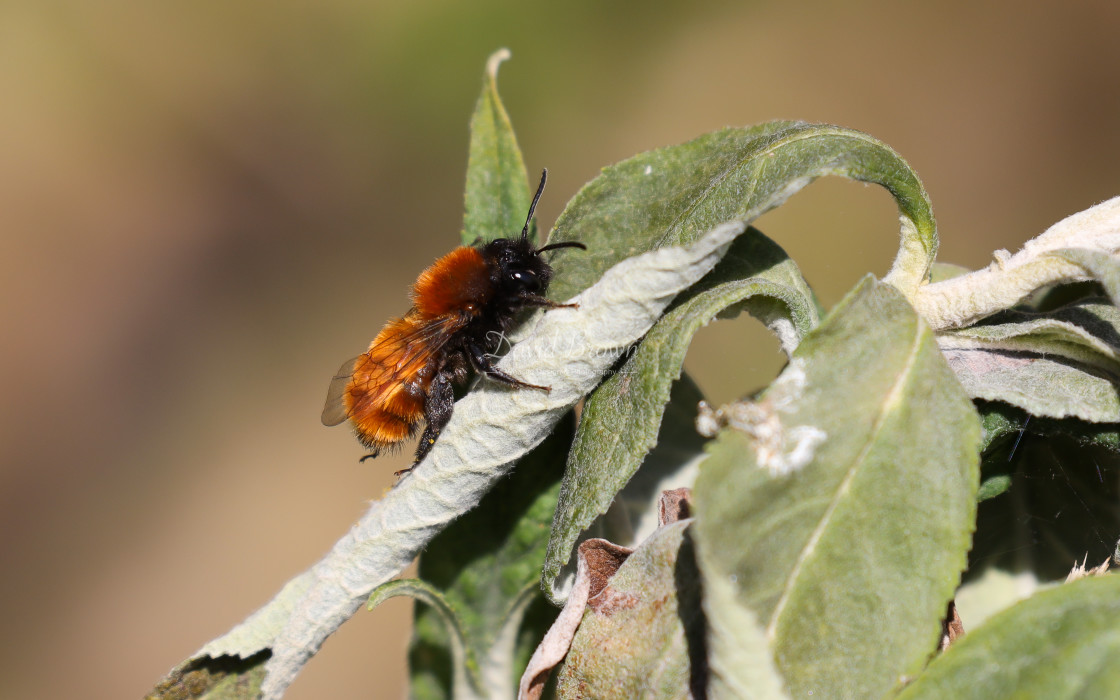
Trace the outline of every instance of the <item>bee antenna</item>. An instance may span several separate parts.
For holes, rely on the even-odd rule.
[[[523,240],[527,239],[529,225],[532,219],[538,202],[544,192],[548,172],[546,167],[542,171],[541,179],[538,188],[530,206],[523,230],[521,236]]]
[[[536,255],[546,251],[561,248],[571,247],[572,248],[578,248],[582,250],[587,250],[586,244],[574,241],[563,241],[560,242],[549,244],[536,250]]]

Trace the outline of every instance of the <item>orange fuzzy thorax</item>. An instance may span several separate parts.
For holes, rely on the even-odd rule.
[[[411,297],[415,309],[422,317],[433,318],[452,313],[474,315],[489,299],[493,293],[489,265],[477,248],[463,246],[455,249],[440,258],[420,275],[413,287]]]

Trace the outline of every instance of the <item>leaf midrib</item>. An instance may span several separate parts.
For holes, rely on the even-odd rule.
[[[929,331],[922,325],[918,324],[906,364],[882,403],[883,408],[879,413],[866,441],[857,457],[853,461],[827,508],[803,548],[788,577],[780,598],[774,609],[766,629],[767,642],[773,643],[781,615],[795,588],[801,570],[815,551],[816,546],[832,518],[844,495],[846,495],[855,476],[867,458],[882,431],[888,416],[902,403],[900,399],[904,388],[908,382],[920,353],[922,342]]]

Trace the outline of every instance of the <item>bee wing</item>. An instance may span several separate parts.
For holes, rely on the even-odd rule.
[[[345,422],[349,416],[343,400],[346,389],[352,377],[356,364],[362,356],[358,356],[343,363],[332,379],[328,389],[326,401],[321,416],[322,423],[326,426],[333,426]]]
[[[442,348],[454,333],[466,325],[470,318],[456,314],[443,316],[410,327],[406,333],[388,333],[365,353],[343,363],[330,383],[321,419],[324,425],[331,426],[344,422],[350,417],[344,398],[359,367],[364,369],[365,405],[376,400],[381,392],[408,378]],[[390,322],[392,326],[400,321]]]

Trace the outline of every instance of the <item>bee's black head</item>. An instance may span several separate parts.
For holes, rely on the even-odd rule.
[[[501,292],[515,298],[543,294],[547,288],[552,276],[552,269],[547,262],[540,257],[541,252],[566,247],[586,249],[584,244],[572,241],[555,243],[535,249],[528,237],[528,230],[537,204],[543,192],[547,177],[547,168],[543,172],[538,189],[533,199],[520,237],[511,239],[496,239],[486,244],[482,249],[485,257],[496,262],[495,273],[497,277],[495,281]]]

